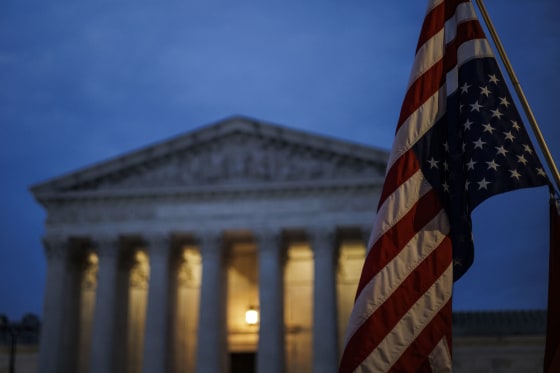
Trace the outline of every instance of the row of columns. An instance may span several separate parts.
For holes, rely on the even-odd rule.
[[[260,321],[257,358],[257,372],[280,373],[285,371],[284,287],[284,248],[281,232],[259,232],[255,235],[258,250]],[[197,373],[227,372],[226,290],[224,285],[226,273],[223,242],[219,233],[201,236],[199,242],[202,259],[202,275],[197,350]],[[338,356],[336,285],[337,245],[333,232],[317,230],[308,234],[314,255],[313,344],[313,362],[314,372],[336,372]],[[169,296],[170,239],[168,235],[156,234],[147,237],[146,241],[150,262],[150,278],[144,341],[143,373],[166,372],[169,308]],[[114,371],[114,354],[119,350],[115,345],[117,294],[119,240],[117,236],[96,240],[96,249],[99,260],[98,281],[91,342],[90,373],[106,373]],[[44,241],[48,261],[44,315],[44,325],[42,330],[39,369],[40,373],[65,372],[62,350],[64,314],[60,308],[64,300],[65,275],[69,252],[69,239],[49,238]]]

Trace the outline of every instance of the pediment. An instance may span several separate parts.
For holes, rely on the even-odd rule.
[[[242,117],[233,117],[173,139],[129,153],[108,161],[32,187],[33,192],[37,198],[58,195],[121,192],[188,189],[203,188],[213,186],[227,187],[275,184],[292,184],[312,182],[323,183],[363,179],[375,180],[383,178],[388,154],[381,150],[295,130]]]

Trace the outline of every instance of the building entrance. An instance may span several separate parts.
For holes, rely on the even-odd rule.
[[[230,373],[256,373],[256,352],[236,352],[230,354]]]

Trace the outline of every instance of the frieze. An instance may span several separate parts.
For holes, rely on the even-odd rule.
[[[229,205],[235,201],[278,200],[280,204],[285,199],[305,198],[322,199],[321,206],[324,211],[373,211],[376,202],[371,198],[379,191],[377,186],[367,184],[328,189],[315,188],[310,186],[292,190],[286,189],[271,190],[261,189],[254,190],[241,188],[237,191],[224,191],[220,193],[213,193],[207,188],[201,188],[199,193],[189,194],[136,196],[132,195],[118,196],[107,196],[103,198],[81,198],[49,202],[47,209],[47,226],[54,226],[62,224],[80,224],[85,223],[92,224],[110,222],[139,221],[152,221],[158,219],[157,212],[162,205],[173,206],[187,206],[193,203],[198,204],[208,201],[222,201]]]
[[[106,201],[90,200],[85,200],[78,203],[61,203],[51,204],[48,209],[47,225],[82,223],[97,223],[107,221],[119,221],[144,220],[153,218],[154,212],[154,201],[149,202],[132,199],[132,200],[119,201],[111,200]]]

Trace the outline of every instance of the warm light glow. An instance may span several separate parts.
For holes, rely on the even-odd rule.
[[[253,307],[251,307],[246,311],[245,316],[245,322],[249,325],[255,325],[258,323],[259,319],[259,314],[257,310]]]

